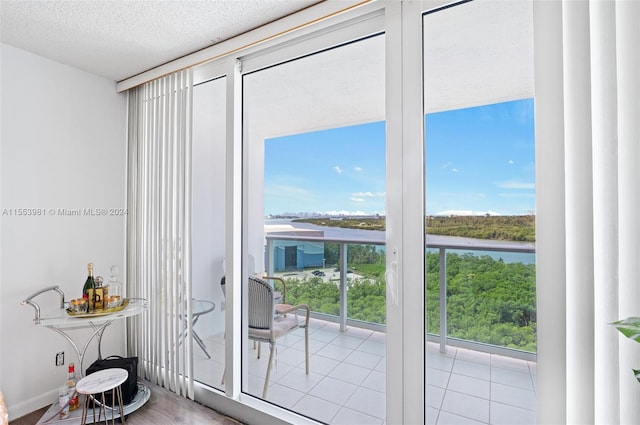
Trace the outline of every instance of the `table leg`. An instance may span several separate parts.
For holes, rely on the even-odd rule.
[[[192,329],[193,336],[196,341],[201,348],[202,349],[209,359],[211,359],[211,357],[207,351],[205,344],[195,331],[195,330]]]

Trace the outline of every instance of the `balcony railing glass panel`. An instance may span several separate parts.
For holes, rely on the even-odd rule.
[[[515,251],[487,251],[464,249],[446,249],[441,247],[428,249],[425,256],[427,291],[427,303],[426,326],[428,333],[469,341],[533,353],[536,349],[535,254],[531,252]],[[444,323],[440,320],[443,315],[447,318]],[[444,295],[445,303],[440,303]]]
[[[482,351],[505,354],[505,348],[518,358],[534,359],[536,349],[535,266],[535,246],[529,243],[490,241],[429,236],[425,252],[425,264],[427,288],[426,327],[429,339],[440,341],[443,351],[447,344],[472,347]],[[384,330],[386,305],[385,264],[385,248],[383,240],[286,236],[267,236],[267,265],[274,264],[278,246],[293,245],[304,247],[304,243],[313,243],[314,249],[324,243],[322,266],[303,267],[296,270],[271,269],[275,273],[288,281],[288,303],[306,302],[310,304],[315,317],[340,323],[343,330],[347,325]],[[440,317],[447,317],[443,323]]]

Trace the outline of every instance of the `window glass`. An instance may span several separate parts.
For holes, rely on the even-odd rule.
[[[246,258],[249,278],[244,287],[248,301],[244,306],[248,320],[243,348],[247,352],[243,372],[243,391],[324,423],[382,423],[385,418],[385,325],[384,245],[385,149],[384,103],[384,35],[361,40],[248,74],[243,77],[243,141],[246,202],[245,206]],[[271,341],[263,336],[273,321],[282,326],[293,316],[301,324],[307,320],[304,306],[285,314],[280,313],[282,306],[266,307],[258,301],[265,298],[278,304],[310,306],[309,328],[297,328]],[[266,311],[262,332],[257,316]],[[270,360],[270,345],[274,346],[274,358]],[[305,358],[309,354],[308,373]]]
[[[195,301],[193,305],[193,352],[194,376],[196,380],[223,390],[222,377],[224,370],[224,352],[225,348],[224,327],[226,300],[223,286],[225,250],[225,211],[222,207],[225,196],[225,124],[226,108],[225,93],[226,78],[223,77],[194,86],[193,105],[192,170],[192,290]]]
[[[425,205],[426,247],[425,251],[426,319],[427,334],[426,369],[427,423],[475,421],[483,423],[535,423],[536,317],[535,236],[535,162],[532,25],[532,2],[475,0],[432,11],[424,15]]]

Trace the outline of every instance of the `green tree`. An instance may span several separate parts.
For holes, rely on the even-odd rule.
[[[509,263],[485,255],[478,256],[467,253],[449,252],[446,257],[447,275],[447,336],[535,352],[536,346],[535,264]],[[349,281],[347,296],[349,318],[381,324],[386,324],[386,287],[384,277],[384,255],[378,251],[365,248],[354,249],[354,259],[373,262],[362,263],[354,262],[349,264],[364,278]],[[339,314],[340,291],[337,282],[324,282],[319,276],[303,280],[287,278],[287,302],[291,304],[308,303],[313,311],[335,315]],[[438,334],[440,325],[439,308],[440,287],[439,280],[439,254],[430,252],[425,256],[426,278],[426,330]]]

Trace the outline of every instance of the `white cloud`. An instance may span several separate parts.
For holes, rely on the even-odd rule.
[[[332,168],[339,174],[343,173],[343,170],[340,168],[341,167],[337,165]]]
[[[365,199],[360,197],[361,198],[357,197],[351,197],[350,200],[354,202],[365,202]]]
[[[515,161],[511,160],[508,161],[508,162],[510,165],[515,164]]]
[[[356,166],[354,167],[354,171],[358,172],[362,172],[363,171],[362,167]]]
[[[380,197],[384,197],[386,193],[382,192],[375,192],[377,193],[369,192],[355,192],[357,193],[352,193],[351,197],[363,198]]]
[[[447,163],[443,163],[441,166],[442,169],[448,169],[452,172],[458,172],[462,171],[458,168],[452,166],[455,165],[451,162],[445,162]]]

